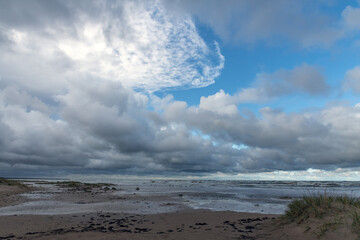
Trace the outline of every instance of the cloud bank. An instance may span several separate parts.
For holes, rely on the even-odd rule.
[[[269,2],[261,2],[246,0],[241,1],[233,0],[229,0],[224,5],[221,1],[213,0],[200,0],[195,2],[190,0],[178,1],[173,1],[163,0],[166,6],[173,11],[178,12],[190,12],[194,15],[203,23],[211,27],[217,35],[221,37],[224,41],[236,44],[250,44],[265,42],[273,44],[283,44],[283,40],[294,42],[301,47],[315,47],[313,46],[327,47],[355,32],[360,29],[359,21],[360,9],[358,6],[347,6],[339,16],[330,14],[324,9],[330,9],[338,4],[340,1],[316,1],[306,0],[302,1],[294,0],[296,1],[277,0]]]
[[[305,63],[290,70],[281,69],[273,73],[260,73],[256,75],[256,78],[251,87],[242,89],[235,95],[231,96],[222,90],[213,95],[205,97],[201,97],[199,108],[222,114],[233,114],[237,113],[239,103],[257,103],[266,102],[272,99],[283,96],[295,94],[306,94],[310,96],[321,96],[327,94],[331,88],[326,82],[326,80],[319,67],[309,65]]]
[[[303,170],[309,168],[329,169],[353,167],[358,166],[358,157],[360,153],[358,149],[360,129],[356,127],[359,120],[360,106],[330,107],[316,113],[307,113],[289,114],[269,108],[262,108],[260,117],[243,115],[236,111],[230,115],[197,107],[189,107],[186,103],[172,100],[164,104],[160,111],[148,110],[149,99],[145,96],[122,87],[119,83],[94,81],[82,82],[66,94],[57,96],[57,118],[51,117],[52,109],[37,98],[29,95],[25,92],[14,87],[8,87],[2,90],[0,96],[0,130],[1,134],[0,149],[0,159],[5,169],[25,169],[37,166],[73,171],[83,171],[100,170],[136,174],[162,173],[167,174],[204,174],[220,172],[234,174],[238,173],[280,170]],[[233,148],[233,144],[247,146],[241,149]]]
[[[225,60],[217,43],[205,41],[198,33],[192,15],[171,10],[170,2],[154,1],[50,1],[33,0],[29,1],[1,1],[0,8],[0,174],[63,173],[109,172],[126,174],[203,175],[218,173],[232,174],[284,170],[303,170],[314,168],[329,170],[339,168],[359,167],[359,125],[360,105],[327,107],[317,112],[286,113],[269,107],[262,108],[258,114],[239,112],[239,104],[264,102],[270,99],[293,94],[305,94],[311,96],[324,96],[330,88],[319,66],[304,63],[291,69],[283,69],[270,73],[259,73],[251,86],[231,95],[222,90],[213,95],[202,97],[198,106],[190,106],[185,102],[174,100],[172,96],[160,98],[150,93],[171,88],[198,88],[212,84],[223,68]],[[258,31],[270,17],[276,22],[268,22],[270,30],[276,27],[294,39],[300,34],[279,23],[285,24],[282,7],[276,14],[268,12],[258,21],[260,9],[246,0],[231,2],[239,11],[245,6],[250,8],[251,28],[240,27],[235,32],[237,39],[249,33],[247,40],[266,38],[271,33]],[[313,35],[321,19],[316,18],[315,24],[306,30],[307,21],[298,28],[306,33],[302,41],[316,42],[317,34]],[[347,86],[357,92],[358,68],[347,71],[345,78]],[[221,30],[216,24],[227,24],[227,17],[220,23],[210,22],[210,17],[216,12],[210,11],[208,17],[197,12],[199,18],[209,22],[217,32]],[[351,26],[357,13],[353,8],[348,8],[344,14],[347,26]],[[274,5],[283,4],[288,5],[288,1],[276,1]],[[303,9],[294,12],[296,20]],[[216,2],[210,1],[209,8],[216,6]],[[223,14],[223,9],[219,8],[219,15]]]

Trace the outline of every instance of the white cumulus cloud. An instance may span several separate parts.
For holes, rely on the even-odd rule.
[[[51,17],[44,15],[34,17],[41,18],[45,25],[40,28],[19,26],[9,21],[0,22],[0,31],[8,40],[2,47],[0,74],[4,79],[26,85],[24,78],[30,77],[40,85],[47,89],[59,88],[64,79],[78,78],[79,74],[88,75],[110,81],[121,82],[124,87],[137,88],[151,92],[166,88],[176,87],[185,88],[203,87],[213,83],[215,78],[219,76],[224,64],[224,58],[217,43],[206,43],[198,33],[192,18],[188,15],[170,15],[157,0],[152,1],[122,1],[92,2],[87,5],[73,2],[64,1],[62,6],[76,13],[70,25],[60,17],[58,21],[47,19]],[[97,14],[93,14],[93,8],[97,8]],[[31,6],[27,11],[30,16]]]

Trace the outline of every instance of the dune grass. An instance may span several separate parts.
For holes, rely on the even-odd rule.
[[[290,203],[286,212],[280,219],[284,223],[292,223],[294,222],[300,224],[312,219],[324,219],[324,222],[317,228],[319,229],[318,234],[319,237],[323,236],[328,230],[334,231],[341,225],[350,221],[351,223],[352,231],[360,236],[360,199],[345,195],[328,195],[325,191],[324,193],[305,196]]]
[[[290,221],[296,221],[300,223],[310,217],[320,218],[327,214],[333,213],[346,212],[351,208],[355,208],[360,210],[360,199],[344,195],[340,196],[330,196],[325,193],[311,196],[305,196],[300,199],[294,201],[288,205],[288,209],[282,219]],[[360,223],[360,215],[359,218]]]
[[[28,186],[20,182],[15,180],[11,180],[3,178],[0,177],[0,185],[12,186],[16,186],[22,188],[28,188]]]
[[[115,190],[117,189],[113,187],[111,188],[109,187],[114,186],[114,184],[104,183],[86,183],[74,181],[57,181],[59,182],[51,183],[61,187],[68,188],[77,191],[82,191],[89,192],[93,189],[102,189],[106,191],[109,190]]]
[[[74,181],[59,181],[55,183],[56,185],[66,187],[73,187],[71,188],[84,187],[97,188],[113,186],[113,184],[105,183],[85,183]]]

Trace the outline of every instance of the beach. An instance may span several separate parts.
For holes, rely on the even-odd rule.
[[[25,189],[15,186],[1,186],[0,190],[2,202],[2,216],[0,216],[0,239],[267,239],[266,227],[270,226],[270,222],[275,219],[278,215],[271,215],[225,211],[195,210],[172,201],[166,196],[156,197],[152,196],[126,195],[120,197],[113,194],[114,190],[102,188],[80,189],[58,188],[53,185],[42,184],[35,187],[32,185],[31,189]],[[12,214],[13,209],[32,209],[32,203],[41,200],[45,202],[43,198],[47,198],[54,207],[61,201],[68,204],[85,205],[92,204],[108,206],[115,202],[122,204],[120,208],[106,212],[106,207],[101,211],[89,209],[72,214],[53,214],[37,212],[36,214]],[[143,202],[153,203],[153,208],[164,208],[162,209],[152,209],[151,212],[165,212],[156,214],[142,214],[130,213],[132,208],[134,212],[141,212],[141,209],[135,209],[134,202],[139,203],[139,207],[144,207]],[[51,201],[47,194],[52,194]]]
[[[26,181],[25,187],[0,185],[1,204],[0,211],[0,239],[138,239],[231,239],[319,239],[319,235],[309,231],[308,226],[294,224],[284,225],[279,220],[280,214],[269,214],[227,211],[212,211],[208,209],[195,209],[183,203],[180,196],[172,194],[150,195],[135,192],[133,193],[119,191],[119,186],[104,184],[86,184],[74,182],[66,183]],[[339,239],[342,235],[348,239],[356,239],[356,235],[344,228],[343,231],[329,232],[324,239]]]
[[[6,216],[0,217],[0,225],[1,239],[180,239],[268,239],[269,234],[265,231],[264,226],[269,224],[274,216],[267,216],[256,214],[251,214],[228,212],[216,212],[196,210],[194,211],[163,214],[140,215],[136,214],[91,213],[87,214],[71,214],[52,216],[41,215],[35,216],[30,215],[14,216]]]

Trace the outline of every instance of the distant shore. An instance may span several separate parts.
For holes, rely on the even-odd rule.
[[[224,211],[195,210],[182,205],[167,196],[144,196],[135,194],[127,195],[117,195],[115,187],[109,184],[88,184],[76,182],[60,182],[56,183],[40,182],[30,184],[25,181],[25,186],[13,184],[0,184],[0,239],[134,239],[211,239],[320,239],[340,239],[357,239],[357,235],[352,232],[341,229],[339,233],[331,229],[323,236],[319,236],[305,226],[298,223],[282,224],[278,215]],[[43,209],[32,209],[38,201],[42,201],[46,204],[54,204],[54,209],[59,209],[55,214],[47,210],[42,213]],[[73,214],[65,211],[67,206],[79,208]],[[149,208],[144,213],[139,208]],[[61,205],[65,208],[60,208],[55,205]],[[29,207],[29,212],[24,211]]]

